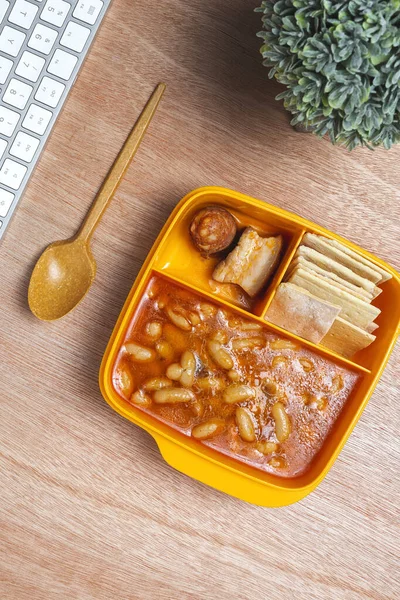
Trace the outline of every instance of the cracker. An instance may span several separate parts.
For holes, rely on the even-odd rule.
[[[333,247],[337,248],[349,256],[367,266],[369,266],[380,273],[381,277],[380,284],[391,279],[392,275],[387,271],[378,265],[367,259],[350,248],[336,240],[326,238],[327,243]]]
[[[318,345],[331,328],[336,318],[340,312],[340,306],[336,306],[315,296],[295,285],[290,283],[281,283],[277,289],[276,293],[267,313],[266,317],[268,321],[312,342]]]
[[[382,276],[378,269],[372,263],[366,264],[359,260],[359,255],[355,258],[342,250],[328,243],[328,239],[318,235],[309,233],[306,233],[303,238],[303,244],[310,247],[349,268],[355,273],[370,280],[371,281],[376,284],[381,282]]]
[[[307,246],[300,246],[297,251],[295,257],[303,257],[314,264],[337,275],[341,278],[363,289],[372,294],[372,298],[376,297],[383,291],[368,279],[360,276],[353,272],[352,270],[331,258]]]
[[[317,276],[312,273],[301,268],[297,267],[290,276],[289,281],[305,289],[314,295],[324,300],[338,305],[342,307],[340,316],[348,320],[358,326],[364,329],[374,321],[381,312],[378,308],[364,301],[357,298],[333,285],[329,281]]]
[[[375,341],[376,337],[371,334],[338,316],[335,320],[331,328],[325,337],[321,340],[321,345],[347,358],[351,358],[355,354],[368,346]]]
[[[373,333],[375,330],[379,328],[379,326],[375,323],[374,322],[372,323],[366,327],[366,331],[369,333]]]
[[[367,302],[372,302],[372,294],[364,289],[349,282],[333,273],[322,268],[303,257],[299,256],[293,260],[290,266],[290,270],[298,266],[299,266],[309,271],[313,272],[320,277],[327,279],[336,286]]]

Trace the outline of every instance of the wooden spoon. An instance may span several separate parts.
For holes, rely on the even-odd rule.
[[[88,292],[95,276],[96,270],[96,263],[90,248],[90,240],[94,231],[123,178],[139,146],[150,123],[165,90],[165,84],[159,84],[153,93],[142,113],[131,132],[91,207],[78,233],[70,239],[55,242],[48,246],[37,262],[31,276],[28,293],[29,306],[34,315],[43,320],[50,321],[59,319],[74,309]]]

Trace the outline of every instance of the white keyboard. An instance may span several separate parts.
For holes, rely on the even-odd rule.
[[[112,0],[0,0],[0,238],[2,238],[59,113],[76,78],[102,19]]]

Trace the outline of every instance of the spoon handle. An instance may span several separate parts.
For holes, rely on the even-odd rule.
[[[106,178],[86,216],[77,236],[85,241],[89,240],[121,182],[142,140],[158,106],[166,87],[164,83],[159,83],[154,91],[128,137],[114,164]]]

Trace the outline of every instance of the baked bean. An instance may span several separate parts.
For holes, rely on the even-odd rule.
[[[185,387],[190,387],[193,385],[196,367],[196,359],[194,353],[190,351],[185,351],[181,358],[181,364],[183,371],[181,375],[180,380],[181,384]]]
[[[336,394],[343,389],[343,379],[341,375],[336,375],[332,380],[332,384],[330,388],[329,393],[333,395]]]
[[[169,379],[177,381],[179,381],[181,377],[183,370],[183,368],[177,363],[172,363],[174,364],[169,365],[166,371],[166,375]]]
[[[171,388],[162,389],[155,392],[154,397],[154,401],[158,404],[165,404],[186,403],[194,400],[195,398],[194,394],[189,390],[185,388],[175,388]]]
[[[216,307],[210,304],[206,303],[201,303],[199,306],[201,312],[205,318],[210,318],[216,315],[217,311]]]
[[[190,322],[193,326],[196,326],[200,324],[201,322],[200,316],[195,312],[190,312],[188,316],[188,318]]]
[[[202,417],[204,413],[204,406],[202,402],[198,399],[195,399],[191,404],[190,406],[194,413],[197,417]]]
[[[190,331],[192,328],[192,326],[188,319],[182,314],[170,308],[167,308],[166,312],[171,321],[175,326],[184,331]]]
[[[296,343],[289,340],[283,339],[277,339],[279,340],[274,340],[270,342],[270,348],[274,350],[277,349],[290,349],[295,350],[298,346]]]
[[[214,418],[193,427],[192,432],[193,437],[199,440],[204,440],[209,439],[223,432],[226,426],[224,421],[218,418]]]
[[[244,350],[256,348],[259,348],[265,345],[264,337],[256,336],[255,337],[245,338],[237,338],[232,340],[232,348],[235,350]]]
[[[224,349],[220,343],[213,340],[208,340],[207,347],[210,355],[217,365],[224,369],[229,370],[234,366],[233,360],[232,359],[228,352]]]
[[[121,365],[117,371],[117,375],[120,388],[121,392],[127,397],[130,397],[133,391],[134,385],[134,381],[133,377],[131,373],[126,365]]]
[[[305,358],[300,358],[299,361],[304,371],[308,373],[314,370],[314,365],[312,361]]]
[[[255,441],[256,437],[254,424],[253,419],[251,412],[247,409],[243,407],[237,407],[235,415],[236,421],[239,431],[240,436],[243,440],[247,442],[251,442]]]
[[[160,357],[164,359],[169,360],[173,359],[174,355],[174,351],[173,348],[170,343],[164,340],[160,340],[156,345],[156,349]]]
[[[189,351],[185,351],[182,355],[180,364],[176,363],[169,365],[167,369],[166,374],[168,378],[175,381],[179,381],[184,387],[189,387],[193,386],[196,367],[196,358],[193,352]]]
[[[290,435],[291,431],[291,423],[284,406],[282,402],[278,401],[272,407],[271,412],[273,417],[275,421],[275,430],[276,436],[279,442],[283,442],[287,440]]]
[[[240,374],[237,370],[233,369],[231,369],[227,374],[230,380],[236,382],[240,380],[241,378]]]
[[[172,382],[166,377],[155,377],[148,380],[143,384],[143,388],[147,391],[154,391],[166,388],[172,386]]]
[[[201,377],[196,380],[196,385],[202,390],[208,390],[219,391],[225,388],[225,383],[223,379],[211,376],[209,377]]]
[[[154,350],[133,342],[125,343],[125,350],[135,362],[140,362],[145,363],[154,361],[156,357],[156,354]]]
[[[228,336],[227,333],[221,330],[217,330],[211,337],[211,339],[222,344],[226,344],[228,340]]]
[[[162,324],[157,321],[153,321],[146,324],[146,333],[150,338],[154,340],[158,340],[161,337],[162,333]]]
[[[181,359],[181,364],[184,370],[190,369],[191,370],[195,370],[196,366],[196,359],[194,353],[190,351],[185,351],[182,356]]]
[[[147,395],[141,390],[138,390],[132,395],[131,400],[134,404],[144,407],[147,407],[151,405],[151,398]]]
[[[241,329],[245,331],[258,331],[262,330],[262,328],[261,324],[254,322],[242,322],[240,326]]]
[[[278,452],[279,448],[279,444],[278,444],[274,442],[263,440],[262,440],[258,442],[257,443],[256,447],[258,451],[265,455],[270,455],[270,454]]]
[[[287,464],[285,459],[283,457],[279,456],[275,457],[273,457],[269,460],[268,464],[272,467],[278,469],[286,468]]]
[[[287,364],[288,362],[288,361],[287,357],[280,355],[276,356],[275,356],[272,361],[272,367],[275,368],[280,367]]]
[[[223,399],[225,403],[232,404],[242,402],[250,399],[255,397],[255,390],[251,387],[247,385],[231,384],[225,390],[223,395]]]

